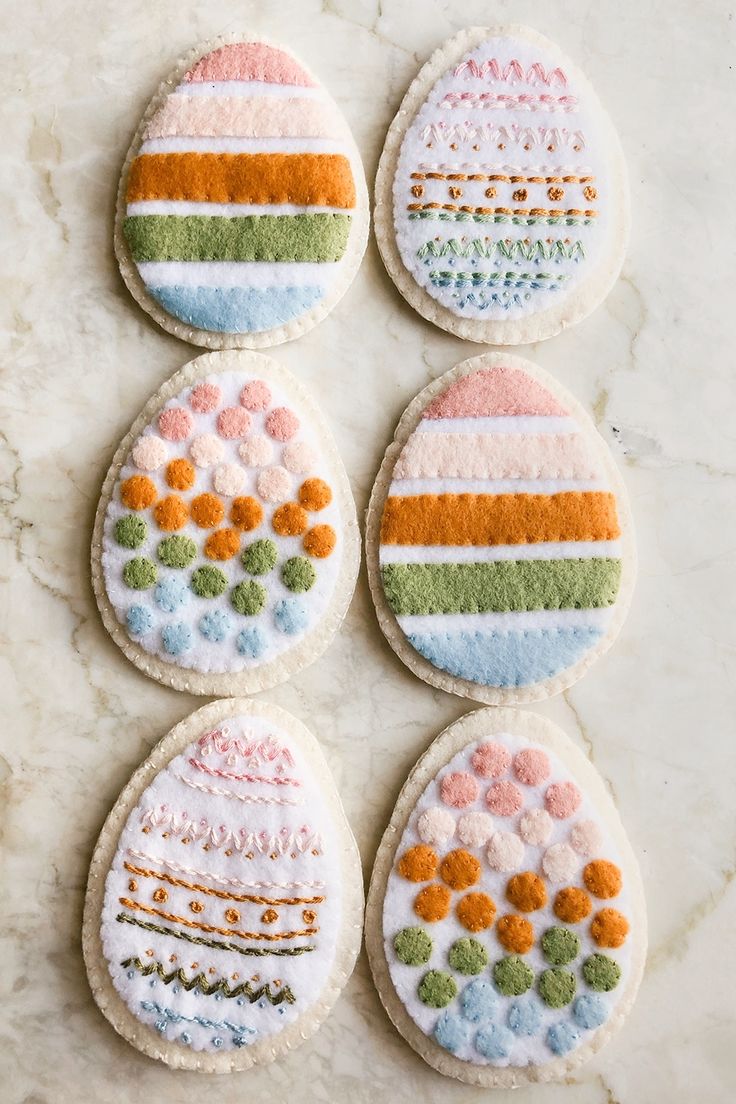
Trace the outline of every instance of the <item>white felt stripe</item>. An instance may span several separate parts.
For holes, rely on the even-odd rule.
[[[552,435],[494,434],[478,434],[438,433],[411,436],[394,468],[394,479],[440,478],[567,479],[590,479],[598,474],[589,449],[581,434]]]
[[[397,621],[405,634],[418,633],[450,633],[454,632],[485,633],[500,631],[522,631],[540,629],[551,631],[558,629],[585,628],[605,629],[612,614],[613,607],[585,610],[572,609],[566,610],[496,613],[420,615],[398,616]]]
[[[238,97],[251,97],[264,96],[287,99],[296,96],[302,98],[317,99],[324,98],[324,92],[319,86],[309,87],[298,85],[281,84],[258,81],[233,81],[215,82],[189,82],[180,84],[175,90],[176,95],[215,97],[219,96]]]
[[[596,541],[572,542],[542,542],[534,544],[489,546],[485,547],[467,546],[412,546],[382,545],[380,549],[380,563],[482,563],[500,561],[541,560],[605,558],[619,558],[622,553],[620,541]]]
[[[146,200],[127,204],[126,214],[130,216],[143,215],[204,215],[214,217],[235,217],[251,215],[275,215],[317,214],[321,213],[346,215],[350,213],[340,208],[312,205],[280,204],[266,205],[227,203],[216,203],[168,200]]]
[[[517,416],[442,418],[421,418],[415,432],[422,433],[469,433],[484,434],[507,433],[540,434],[538,433],[567,434],[580,432],[575,420],[570,417],[525,415]]]
[[[336,138],[302,138],[284,137],[256,138],[175,136],[163,138],[154,138],[144,141],[139,149],[140,154],[197,152],[224,153],[316,153],[349,155],[350,151],[346,143]]]
[[[159,138],[175,136],[244,137],[331,137],[340,124],[335,110],[327,103],[310,98],[292,97],[288,98],[228,96],[194,97],[178,94],[168,96],[161,108],[150,121],[146,130],[146,138]]]
[[[394,481],[389,490],[389,495],[406,497],[428,494],[483,494],[494,495],[517,494],[551,495],[566,492],[609,491],[609,485],[605,480],[583,479],[547,479],[528,480],[516,479],[496,480],[488,479],[428,478],[426,479],[405,479]]]
[[[229,262],[208,261],[202,262],[173,261],[169,262],[143,262],[138,265],[138,270],[145,284],[156,286],[247,287],[296,286],[326,286],[336,273],[340,263],[280,262]]]

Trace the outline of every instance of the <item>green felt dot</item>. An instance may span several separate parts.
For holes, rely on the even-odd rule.
[[[575,995],[576,983],[574,975],[568,971],[556,968],[544,970],[538,979],[538,990],[542,998],[549,1007],[560,1008],[569,1004]]]
[[[451,975],[443,971],[431,970],[422,978],[418,988],[418,997],[424,1004],[434,1008],[442,1008],[449,1004],[457,994],[458,987]]]
[[[292,557],[284,563],[281,573],[283,583],[290,591],[298,593],[309,591],[316,581],[316,572],[310,561],[304,557]]]
[[[196,569],[192,574],[190,587],[197,596],[205,598],[214,598],[220,596],[225,590],[227,586],[227,576],[218,568],[210,565],[206,565]]]
[[[255,575],[264,575],[270,572],[276,564],[277,558],[277,546],[271,539],[260,539],[255,541],[246,548],[242,554],[241,559],[244,569],[249,573]]]
[[[496,963],[493,969],[493,979],[498,990],[505,996],[524,994],[533,984],[534,976],[533,970],[518,956],[509,956]]]
[[[265,605],[267,597],[267,590],[257,582],[250,580],[238,584],[231,592],[230,598],[233,607],[238,613],[249,616],[257,615]]]
[[[422,927],[410,927],[402,930],[394,937],[394,948],[399,961],[409,966],[418,966],[428,963],[433,947],[433,940]]]
[[[596,953],[589,957],[584,964],[582,970],[585,981],[594,990],[607,992],[613,990],[617,985],[621,976],[621,968],[616,962],[607,956]]]
[[[158,572],[155,563],[144,557],[130,559],[123,568],[123,579],[127,586],[133,589],[140,590],[148,589],[156,583]]]
[[[553,927],[545,932],[542,938],[541,944],[544,955],[551,964],[556,966],[565,965],[573,961],[580,952],[580,940],[577,934],[570,930],[562,927]]]
[[[197,549],[194,541],[190,538],[179,535],[174,535],[164,539],[159,543],[157,553],[159,560],[168,567],[181,569],[188,566],[195,558],[197,554]]]
[[[115,536],[117,543],[126,548],[133,549],[140,547],[146,539],[147,533],[147,525],[143,518],[133,515],[127,515],[118,519],[115,526]]]
[[[485,948],[477,941],[471,938],[461,938],[452,945],[449,951],[448,958],[451,968],[464,975],[473,975],[478,974],[488,965],[488,954]]]

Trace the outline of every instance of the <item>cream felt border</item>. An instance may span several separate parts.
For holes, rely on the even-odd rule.
[[[344,116],[324,85],[287,47],[260,36],[231,33],[201,43],[179,59],[175,67],[162,82],[143,115],[125,159],[118,188],[114,232],[114,249],[123,279],[134,299],[164,330],[185,341],[214,350],[223,349],[254,349],[267,348],[302,336],[323,319],[336,305],[348,289],[358,271],[367,245],[370,220],[369,198],[361,156]],[[341,259],[342,271],[329,293],[312,308],[297,318],[279,327],[254,333],[235,334],[221,333],[190,327],[167,312],[150,296],[132,258],[122,230],[126,209],[127,182],[130,166],[140,147],[145,129],[150,119],[196,61],[218,47],[240,42],[257,42],[284,51],[324,90],[327,102],[337,113],[344,123],[344,133],[340,137],[348,145],[356,190],[356,202],[346,252]]]
[[[264,354],[241,350],[201,354],[172,376],[147,403],[116,451],[104,481],[94,524],[91,551],[92,584],[104,625],[128,659],[146,675],[175,689],[208,696],[256,693],[285,681],[319,657],[328,646],[347,612],[355,586],[360,563],[360,539],[355,506],[348,478],[329,428],[318,406],[304,386],[289,371]],[[333,593],[326,610],[313,629],[295,646],[263,666],[237,672],[202,673],[165,662],[145,651],[129,637],[124,625],[119,622],[107,595],[101,558],[105,514],[120,472],[137,438],[167,401],[198,380],[217,373],[249,370],[277,383],[288,391],[319,433],[323,453],[331,472],[343,524],[342,562]]]
[[[524,704],[542,700],[566,689],[578,680],[596,660],[610,647],[621,628],[629,609],[636,576],[636,553],[631,514],[625,484],[608,448],[581,404],[548,373],[524,358],[504,353],[485,353],[462,362],[424,388],[407,407],[398,424],[393,441],[387,448],[372,491],[366,518],[366,559],[369,583],[380,626],[390,645],[399,657],[420,679],[441,689],[491,705]],[[419,654],[408,641],[385,597],[379,566],[380,528],[384,502],[392,480],[394,465],[406,442],[418,424],[425,408],[431,400],[458,379],[480,368],[506,365],[523,370],[539,382],[566,406],[572,416],[578,423],[588,445],[599,459],[616,497],[622,544],[622,573],[620,587],[612,619],[606,634],[575,664],[553,677],[527,686],[502,688],[484,686],[443,672]]]
[[[628,177],[622,148],[613,124],[586,77],[553,42],[532,29],[519,24],[467,28],[444,42],[430,57],[411,84],[389,129],[379,164],[375,184],[374,228],[376,238],[385,267],[401,294],[420,315],[444,330],[471,341],[502,345],[526,344],[548,338],[585,318],[605,299],[619,275],[625,256],[630,228],[630,211]],[[394,229],[392,189],[403,137],[436,81],[457,61],[487,38],[506,35],[522,39],[547,51],[555,61],[569,72],[594,113],[602,147],[608,151],[611,167],[611,203],[618,197],[617,207],[611,213],[612,222],[619,225],[619,233],[613,232],[614,248],[581,283],[579,288],[555,306],[524,319],[488,321],[460,318],[441,304],[419,285],[404,265],[397,247]]]
[[[439,1073],[482,1087],[512,1088],[534,1082],[544,1082],[565,1078],[595,1054],[622,1025],[635,1000],[643,974],[647,948],[646,907],[640,868],[616,809],[597,770],[561,729],[540,715],[510,709],[479,709],[465,715],[443,731],[414,766],[400,793],[389,824],[379,846],[368,893],[365,926],[366,947],[374,981],[389,1018],[411,1047]],[[410,1017],[393,986],[384,949],[383,904],[398,845],[418,799],[443,766],[468,744],[501,732],[512,732],[550,749],[567,766],[593,804],[619,850],[625,881],[632,894],[632,932],[633,950],[630,970],[624,981],[624,991],[611,1017],[581,1046],[568,1057],[558,1058],[540,1066],[509,1067],[477,1066],[456,1058],[423,1032]]]
[[[241,1071],[270,1062],[293,1049],[314,1034],[330,1012],[352,972],[360,949],[364,902],[362,875],[358,850],[327,763],[317,740],[301,722],[284,710],[269,703],[244,699],[227,699],[209,703],[188,716],[163,737],[126,785],[106,820],[94,850],[88,878],[83,919],[82,946],[89,982],[96,1003],[118,1033],[140,1051],[173,1067],[209,1073]],[[156,775],[191,743],[212,726],[238,713],[269,718],[295,740],[307,761],[332,816],[341,856],[342,897],[341,929],[332,970],[319,998],[306,1012],[276,1036],[234,1052],[221,1053],[194,1052],[173,1042],[164,1042],[156,1030],[137,1019],[114,988],[102,947],[101,922],[106,878],[116,852],[120,835],[129,815]]]

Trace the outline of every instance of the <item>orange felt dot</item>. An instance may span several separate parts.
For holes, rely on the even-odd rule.
[[[252,496],[236,497],[232,504],[230,516],[233,525],[241,531],[251,531],[259,526],[263,518],[263,509],[259,502]]]
[[[440,921],[446,918],[450,910],[451,898],[450,890],[441,885],[435,884],[424,887],[418,894],[414,903],[414,910],[419,917],[429,923]]]
[[[583,871],[583,882],[590,893],[599,898],[606,899],[617,896],[622,887],[622,878],[620,869],[614,864],[605,860],[596,860],[587,864]]]
[[[194,484],[196,476],[194,467],[187,459],[179,458],[169,462],[166,469],[166,482],[172,489],[181,490],[189,490]]]
[[[311,556],[317,558],[326,558],[332,553],[336,544],[336,535],[332,527],[328,525],[317,525],[307,532],[303,541],[304,550]]]
[[[626,918],[617,910],[610,908],[605,908],[596,914],[591,923],[590,929],[592,937],[598,946],[610,948],[620,947],[624,942],[629,931],[629,924]]]
[[[130,509],[138,511],[148,508],[156,501],[157,495],[156,487],[149,477],[136,475],[125,480],[122,484],[120,489],[121,499],[124,505]]]
[[[224,515],[224,508],[222,502],[214,494],[204,493],[193,498],[190,505],[190,515],[199,528],[213,528],[222,522]]]
[[[568,887],[559,891],[556,895],[553,908],[556,916],[565,923],[577,923],[584,919],[590,914],[592,907],[589,896],[584,890],[577,887]]]
[[[332,499],[332,491],[326,482],[318,478],[310,478],[301,485],[298,495],[301,506],[310,511],[319,511],[328,506]]]
[[[484,893],[469,893],[462,898],[456,907],[456,915],[460,923],[469,931],[476,932],[486,929],[492,925],[497,910],[491,897]]]
[[[224,561],[232,558],[239,551],[240,543],[240,533],[234,529],[221,529],[209,535],[204,547],[204,554],[210,559]]]
[[[280,506],[273,514],[271,523],[274,531],[280,536],[295,536],[304,533],[308,525],[308,516],[302,506],[294,502],[287,502]]]
[[[435,852],[429,847],[425,845],[418,845],[411,848],[403,855],[398,864],[399,873],[405,878],[414,882],[430,881],[436,874],[438,858]]]
[[[188,518],[187,505],[178,495],[170,495],[158,501],[154,508],[154,517],[159,528],[165,531],[174,531],[182,528],[186,525]]]
[[[481,869],[479,860],[467,851],[463,849],[458,849],[447,853],[440,865],[440,875],[443,881],[453,889],[462,890],[470,887],[479,881]]]
[[[544,883],[540,877],[532,872],[526,871],[513,876],[507,884],[506,895],[511,904],[521,912],[531,912],[543,907],[548,899]]]
[[[534,943],[534,930],[532,924],[525,917],[509,914],[500,918],[496,927],[496,935],[503,948],[512,954],[525,954],[531,949]]]

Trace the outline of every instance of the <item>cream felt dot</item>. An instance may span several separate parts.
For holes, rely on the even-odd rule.
[[[223,458],[225,454],[223,443],[215,434],[205,433],[194,438],[190,447],[191,458],[198,467],[207,468],[219,463]]]
[[[522,840],[531,845],[545,845],[550,838],[553,830],[553,821],[545,809],[534,808],[525,812],[521,817],[519,823],[519,830]]]
[[[214,411],[219,406],[222,397],[220,389],[216,384],[209,382],[204,382],[192,389],[189,399],[191,408],[198,413],[208,413]]]
[[[248,410],[256,412],[262,412],[266,410],[270,404],[272,399],[271,391],[267,383],[262,380],[253,380],[244,386],[240,394],[240,402],[242,406]]]
[[[272,438],[280,442],[285,442],[294,437],[300,427],[299,419],[293,411],[286,407],[277,407],[270,411],[265,420],[266,430]]]
[[[163,411],[159,416],[158,427],[162,437],[172,441],[181,441],[187,438],[193,430],[194,420],[190,411],[183,407],[173,407]]]
[[[289,498],[292,490],[292,480],[290,475],[282,466],[276,466],[263,471],[259,474],[257,482],[258,492],[265,501],[272,503],[280,503]]]
[[[273,446],[269,438],[261,434],[254,434],[241,443],[238,450],[241,458],[247,467],[260,467],[269,463],[273,456]]]
[[[220,411],[217,418],[217,429],[219,434],[226,439],[235,439],[245,437],[251,427],[251,418],[248,411],[239,406],[226,408]]]
[[[474,811],[465,814],[459,818],[457,825],[457,834],[462,843],[470,847],[482,847],[490,838],[494,829],[493,819],[489,814],[478,811]]]
[[[133,463],[143,471],[155,471],[165,463],[169,455],[166,443],[160,438],[152,434],[147,434],[139,439],[133,447],[132,456]]]
[[[600,830],[597,824],[591,820],[580,820],[571,827],[570,834],[570,843],[573,849],[582,856],[588,857],[600,852],[602,845],[602,839]]]
[[[246,483],[246,474],[242,467],[236,464],[226,464],[218,466],[214,474],[213,481],[215,489],[221,494],[231,497],[238,495],[243,489]]]
[[[570,882],[576,875],[580,867],[580,859],[573,849],[566,843],[555,843],[545,851],[542,861],[542,867],[549,880],[555,884]]]
[[[487,862],[491,868],[499,872],[513,872],[519,870],[523,864],[525,852],[524,844],[517,834],[509,831],[496,831],[491,835],[486,854]]]
[[[417,821],[417,832],[422,842],[432,846],[440,846],[450,841],[455,833],[456,827],[454,816],[447,810],[436,806],[424,811]]]

